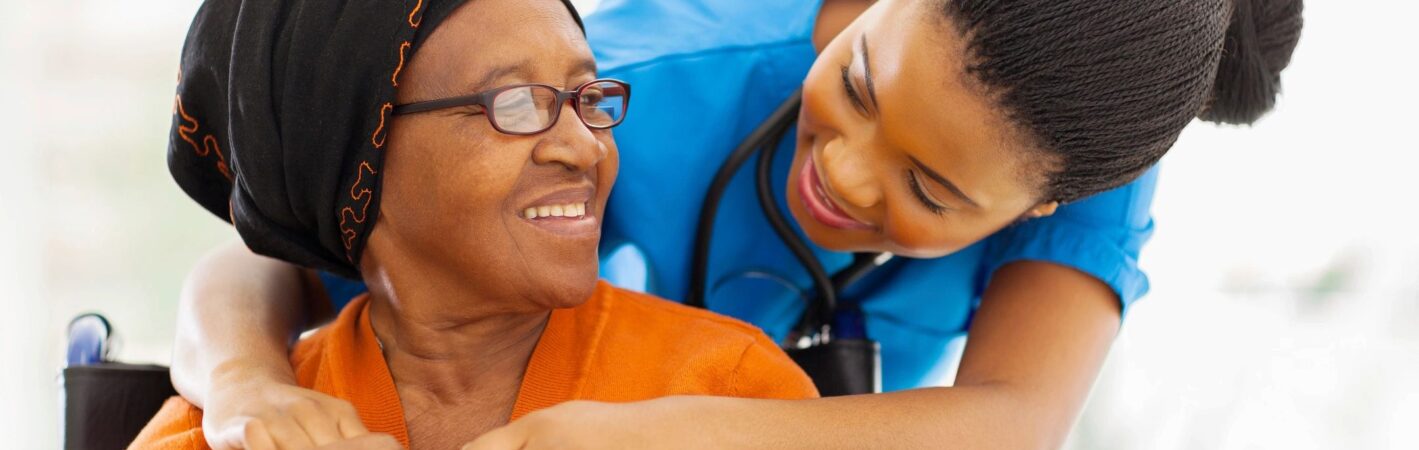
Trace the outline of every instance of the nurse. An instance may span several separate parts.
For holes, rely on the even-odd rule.
[[[602,250],[607,278],[677,300],[690,296],[691,259],[700,203],[725,156],[780,103],[801,88],[803,103],[796,131],[774,163],[774,193],[830,273],[851,264],[853,252],[891,252],[901,257],[844,293],[843,301],[861,310],[867,336],[881,342],[885,394],[789,402],[681,396],[629,404],[571,403],[539,412],[485,436],[475,445],[485,448],[530,448],[557,443],[593,448],[720,446],[862,447],[866,446],[1057,447],[1075,419],[1128,306],[1148,290],[1136,259],[1153,226],[1148,212],[1158,161],[1192,119],[1249,124],[1270,108],[1300,31],[1300,0],[1057,1],[1044,4],[975,0],[792,1],[608,0],[586,25],[602,74],[634,83],[637,117],[616,131],[623,154],[621,183],[608,206]],[[319,394],[294,388],[282,349],[299,321],[318,322],[331,302],[350,297],[346,283],[308,283],[296,269],[234,249],[223,249],[198,266],[186,289],[173,377],[181,393],[207,410],[204,425],[212,436],[254,420],[315,424],[342,421],[341,410]],[[782,340],[802,313],[811,280],[770,229],[756,201],[751,168],[730,182],[717,218],[703,296],[711,309],[747,319]],[[953,387],[931,387],[960,359]],[[970,340],[962,356],[950,344],[969,331]],[[303,291],[311,308],[293,306]]]

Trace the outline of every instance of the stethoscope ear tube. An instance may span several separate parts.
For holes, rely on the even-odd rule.
[[[747,162],[754,152],[766,146],[775,145],[796,119],[801,100],[801,91],[795,91],[757,128],[730,153],[716,173],[703,201],[697,225],[691,265],[690,287],[685,300],[686,305],[706,308],[705,297],[708,272],[708,262],[715,218],[722,198],[734,174]]]
[[[756,169],[756,188],[761,208],[775,233],[809,274],[814,283],[815,300],[806,306],[803,318],[798,325],[797,331],[804,336],[819,334],[818,339],[827,339],[829,334],[828,324],[832,323],[833,314],[837,306],[837,292],[826,270],[803,239],[791,227],[777,203],[772,187],[772,163],[776,154],[781,147],[778,143],[788,128],[784,127],[762,148]]]
[[[832,327],[838,308],[838,294],[892,258],[890,253],[863,253],[855,255],[853,263],[830,277],[804,238],[797,234],[779,206],[772,187],[772,163],[782,140],[796,120],[801,101],[801,91],[796,91],[786,100],[728,156],[714,177],[701,208],[692,256],[690,290],[685,301],[688,305],[704,308],[708,273],[708,262],[714,223],[720,202],[733,176],[756,151],[761,152],[756,167],[756,190],[759,203],[774,232],[808,272],[813,282],[813,291],[802,315],[784,345],[788,354],[814,381],[823,396],[845,395],[881,392],[880,346],[860,332],[855,335],[850,329],[846,338],[835,338]]]
[[[814,284],[811,299],[794,331],[800,337],[810,338],[807,342],[826,341],[838,302],[837,294],[892,258],[891,253],[864,253],[856,255],[851,265],[829,277],[826,270],[813,254],[807,243],[795,232],[776,202],[771,182],[772,162],[779,148],[778,144],[796,121],[801,102],[801,90],[793,93],[758,127],[730,153],[713,178],[702,205],[696,232],[692,259],[690,285],[685,304],[705,309],[710,245],[713,239],[714,223],[723,196],[733,176],[756,151],[760,152],[756,173],[756,187],[760,206],[774,231],[808,272]]]

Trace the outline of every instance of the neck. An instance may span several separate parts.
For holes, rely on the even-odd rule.
[[[876,0],[824,0],[816,20],[812,40],[816,50],[820,53],[830,42],[873,4]]]
[[[434,321],[414,320],[413,315],[397,311],[393,303],[374,298],[371,304],[371,323],[382,345],[392,378],[401,392],[410,391],[426,396],[437,404],[450,405],[496,398],[515,399],[523,374],[547,321],[549,313],[490,317],[456,325]]]
[[[376,335],[380,339],[390,371],[405,405],[447,406],[474,403],[497,410],[504,408],[510,411],[521,383],[522,376],[550,315],[550,311],[501,311],[489,307],[506,303],[484,298],[456,281],[439,279],[440,270],[373,271],[365,274],[371,289],[370,319]]]

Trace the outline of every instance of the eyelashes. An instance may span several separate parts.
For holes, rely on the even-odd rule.
[[[908,168],[905,173],[911,192],[923,206],[931,213],[938,216],[943,216],[952,209],[931,199],[914,172]],[[851,101],[854,107],[864,115],[868,113],[865,103],[852,84],[849,64],[844,64],[839,68],[844,91]]]
[[[841,66],[841,77],[844,90],[853,103],[854,107],[864,114],[867,114],[867,110],[863,101],[851,83],[850,70],[848,65],[845,64]]]
[[[950,209],[930,199],[913,171],[907,169],[906,176],[910,189],[914,195],[923,205],[931,213],[938,216],[942,216]]]

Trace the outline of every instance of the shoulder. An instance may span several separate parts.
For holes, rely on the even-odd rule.
[[[327,340],[330,339],[332,325],[328,324],[316,329],[303,334],[297,342],[291,347],[290,358],[293,367],[298,367],[303,365],[317,362],[324,353]]]
[[[331,359],[351,358],[354,344],[359,335],[368,328],[368,317],[369,293],[362,293],[351,299],[342,309],[333,321],[317,329],[304,334],[291,350],[289,358],[299,385],[320,391],[330,388],[333,372],[340,362],[333,366]]]
[[[744,1],[740,0],[606,0],[586,21],[588,38],[603,71],[611,71],[667,58],[688,57],[727,51],[752,51],[761,48],[802,43],[810,39],[821,1],[781,0]]]
[[[1138,265],[1138,259],[1144,246],[1152,236],[1154,226],[1151,209],[1159,169],[1155,167],[1136,180],[1124,186],[1086,198],[1078,202],[1063,206],[1052,216],[1032,220],[1006,228],[989,239],[984,261],[985,287],[996,270],[1012,262],[1026,260],[1049,262],[1078,270],[1105,283],[1115,292],[1125,309],[1149,290],[1148,278]]]
[[[142,430],[128,448],[133,449],[154,449],[173,450],[208,449],[201,427],[202,419],[201,410],[180,397],[174,396],[167,400],[159,411]]]
[[[612,321],[633,321],[642,326],[648,326],[657,330],[663,329],[677,336],[689,336],[748,345],[767,338],[760,329],[748,323],[703,309],[688,306],[648,294],[622,289],[601,281],[598,287],[597,296],[602,299]]]
[[[816,397],[817,393],[811,381],[774,341],[758,328],[742,321],[705,310],[691,307],[645,294],[621,289],[602,282],[598,289],[598,298],[604,311],[605,323],[602,347],[618,353],[627,348],[633,348],[638,357],[618,357],[623,360],[643,359],[671,372],[672,377],[686,376],[691,372],[704,379],[705,392],[672,392],[762,398],[801,398]]]

